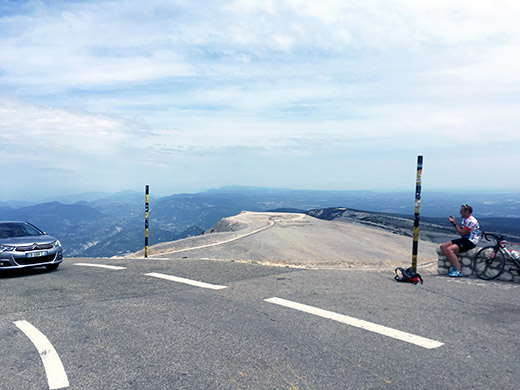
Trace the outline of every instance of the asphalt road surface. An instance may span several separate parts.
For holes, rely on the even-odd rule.
[[[465,278],[455,279],[428,274],[422,286],[394,282],[391,270],[310,270],[240,263],[196,260],[82,259],[67,258],[56,272],[41,269],[0,274],[1,293],[0,308],[0,389],[369,389],[518,389],[520,366],[520,286]],[[103,264],[117,268],[100,268]]]

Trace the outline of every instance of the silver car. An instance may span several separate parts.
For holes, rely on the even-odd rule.
[[[50,270],[56,270],[63,259],[63,250],[59,240],[47,234],[28,222],[6,222],[0,221],[0,271],[4,270],[36,267],[43,266]]]

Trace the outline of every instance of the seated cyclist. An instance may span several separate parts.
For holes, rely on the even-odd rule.
[[[453,266],[448,274],[451,277],[463,277],[458,259],[457,253],[465,252],[475,247],[478,243],[480,239],[480,227],[477,219],[472,214],[473,210],[471,206],[467,204],[461,205],[460,214],[463,219],[460,227],[453,216],[449,216],[449,222],[452,223],[461,238],[446,242],[440,245],[440,249]]]

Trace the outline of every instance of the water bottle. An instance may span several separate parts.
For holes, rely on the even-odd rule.
[[[510,254],[513,259],[518,260],[520,259],[520,253],[514,250],[510,250]]]

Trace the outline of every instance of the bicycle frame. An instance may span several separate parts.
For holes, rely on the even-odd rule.
[[[473,270],[478,277],[485,280],[491,280],[496,278],[504,272],[506,259],[510,259],[518,267],[514,268],[510,267],[508,271],[515,270],[520,273],[520,261],[514,258],[511,254],[506,245],[520,245],[520,244],[504,240],[504,236],[499,236],[489,233],[483,233],[484,236],[487,241],[490,241],[489,236],[495,241],[494,245],[487,246],[480,249],[475,256],[473,260]]]
[[[520,246],[520,243],[518,243],[502,240],[504,241],[500,241],[500,243],[501,247],[505,249],[507,252],[507,248],[506,245],[509,245]],[[508,254],[512,257],[509,253],[509,251]]]
[[[504,240],[504,236],[497,236],[493,234],[489,233],[483,233],[484,236],[487,241],[490,241],[488,237],[489,236],[490,236],[494,239],[495,243],[495,248],[500,248],[506,253],[508,257],[514,261],[516,263],[518,263],[518,261],[512,257],[506,245],[520,246],[520,243],[517,243],[509,241]]]

